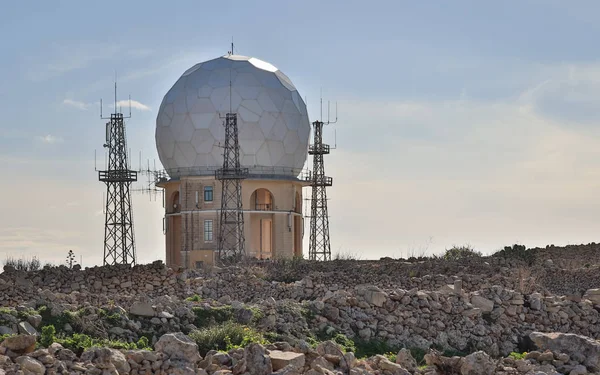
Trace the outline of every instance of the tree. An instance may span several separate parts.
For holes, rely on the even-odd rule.
[[[67,257],[67,264],[69,268],[73,268],[73,266],[76,262],[75,257],[73,250],[69,250]]]

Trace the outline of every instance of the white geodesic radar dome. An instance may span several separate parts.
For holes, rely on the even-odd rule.
[[[238,113],[238,122],[241,164],[253,173],[296,177],[301,172],[307,156],[310,126],[305,103],[288,77],[272,65],[259,59],[236,55],[228,55],[194,65],[181,76],[163,98],[156,121],[156,144],[160,160],[170,177],[197,175],[209,175],[222,166],[224,137],[224,115],[230,111]]]

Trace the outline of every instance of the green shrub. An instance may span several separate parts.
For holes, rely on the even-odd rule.
[[[57,331],[62,331],[64,327],[67,323],[72,324],[74,320],[74,313],[70,311],[65,311],[59,315],[53,316],[50,308],[46,306],[40,306],[37,311],[40,316],[42,316],[42,325],[50,325],[54,326]]]
[[[198,307],[194,307],[193,310],[196,316],[195,323],[196,327],[207,327],[215,324],[219,324],[227,322],[232,321],[234,317],[233,308],[230,306],[224,306],[220,307],[208,308]]]
[[[0,343],[6,339],[7,338],[14,335],[15,334],[3,334],[5,335],[0,335]]]
[[[454,246],[450,249],[447,249],[443,255],[443,259],[448,260],[457,260],[461,259],[477,257],[481,257],[482,253],[473,249],[469,246]]]
[[[22,258],[16,259],[12,257],[5,258],[4,265],[11,266],[20,271],[38,271],[41,267],[41,261],[35,256],[30,259],[26,259]]]
[[[105,310],[103,309],[99,309],[98,315],[112,325],[119,325],[121,322],[122,318],[120,314],[116,312],[115,312],[111,314]]]
[[[370,357],[379,354],[383,355],[386,353],[398,353],[399,348],[391,346],[384,341],[376,340],[365,341],[361,340],[357,340],[355,343],[356,350],[355,352],[356,358],[361,358]]]
[[[48,347],[55,342],[56,338],[55,336],[56,332],[56,328],[52,325],[48,325],[43,327],[42,328],[40,339],[40,344],[44,347]]]
[[[411,348],[409,350],[413,358],[416,360],[417,364],[421,365],[422,364],[424,363],[424,357],[427,352],[426,350],[419,348]]]
[[[396,362],[397,354],[392,352],[389,352],[384,354],[384,356],[390,361],[394,363]]]
[[[356,352],[356,346],[354,341],[350,339],[346,336],[344,334],[338,333],[331,340],[335,342],[342,347],[343,351],[348,352]]]
[[[525,359],[527,352],[521,353],[516,352],[512,352],[509,354],[509,358],[511,358],[515,360],[518,360]]]
[[[491,256],[498,257],[509,258],[514,259],[518,259],[527,262],[530,266],[535,259],[536,253],[534,249],[528,249],[523,245],[514,244],[513,246],[506,246],[501,250],[496,252]]]
[[[202,300],[202,299],[198,294],[194,294],[196,295],[186,298],[186,301],[193,302],[201,302]]]
[[[123,349],[127,350],[140,349],[140,346],[145,349],[152,349],[147,347],[148,341],[141,339],[136,343],[131,343],[117,340],[99,339],[93,338],[85,334],[78,334],[76,333],[71,336],[61,337],[56,337],[55,342],[59,343],[64,347],[70,349],[78,355],[82,355],[83,351],[92,347],[106,347],[116,349]]]
[[[253,328],[229,321],[222,324],[204,328],[192,332],[188,335],[198,344],[200,354],[204,356],[208,351],[213,350],[227,351],[239,347],[244,347],[252,343],[266,344],[267,342],[261,334]]]
[[[144,350],[152,350],[152,349],[149,343],[149,339],[147,337],[143,336],[142,335],[136,344],[137,345],[137,349]]]

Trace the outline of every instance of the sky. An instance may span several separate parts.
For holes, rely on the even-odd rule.
[[[325,130],[325,141],[338,146],[325,160],[326,173],[334,178],[334,186],[328,190],[332,252],[367,259],[440,253],[454,245],[469,245],[486,254],[517,242],[528,247],[596,242],[600,231],[600,54],[595,46],[600,38],[600,4],[596,1],[521,0],[339,1],[176,1],[81,2],[56,0],[49,2],[5,2],[0,13],[0,175],[0,257],[38,257],[43,262],[62,263],[71,248],[86,267],[102,263],[103,245],[102,185],[94,168],[103,166],[104,121],[100,119],[99,100],[104,98],[105,114],[110,112],[116,72],[120,101],[131,95],[134,105],[126,130],[135,168],[140,157],[160,166],[154,143],[155,118],[162,98],[181,74],[194,64],[226,54],[233,37],[236,53],[266,60],[285,72],[306,99],[312,122],[320,117],[319,99],[337,101],[339,122]],[[133,198],[138,263],[165,258],[161,202],[136,192]]]

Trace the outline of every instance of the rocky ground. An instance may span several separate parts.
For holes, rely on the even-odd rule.
[[[563,248],[525,249],[516,245],[486,258],[469,253],[447,253],[445,257],[361,261],[349,259],[318,263],[293,260],[193,271],[167,269],[161,262],[133,267],[117,266],[84,269],[57,267],[25,272],[6,267],[0,278],[0,374],[56,373],[183,374],[332,374],[574,374],[600,373],[600,288],[600,245],[593,244]]]

